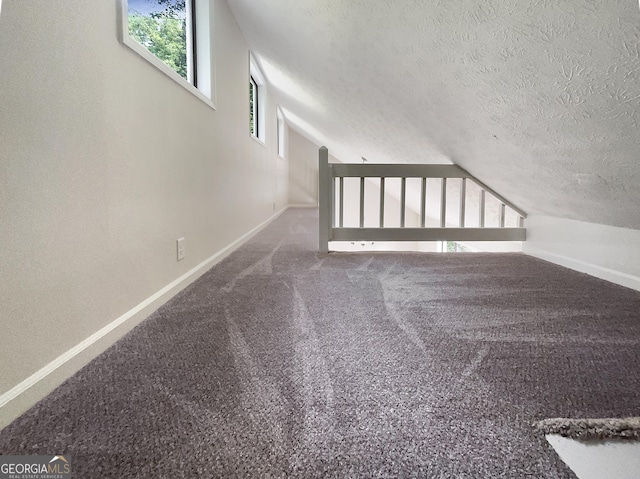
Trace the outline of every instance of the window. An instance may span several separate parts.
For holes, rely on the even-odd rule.
[[[194,15],[193,0],[128,0],[128,27],[129,35],[181,76],[196,86],[197,82],[194,73],[194,67],[196,55],[195,43],[193,39],[195,22]]]
[[[253,136],[258,136],[258,121],[259,99],[259,93],[257,84],[253,76],[250,76],[250,82],[249,86],[250,94],[250,131]]]
[[[282,157],[284,157],[284,117],[279,107],[277,110],[277,154]]]
[[[213,107],[212,98],[212,64],[210,38],[210,0],[121,0],[122,16],[122,42],[177,82]]]
[[[250,55],[249,97],[250,128],[250,132],[253,137],[264,144],[266,136],[265,131],[266,88],[265,87],[266,82],[262,73],[258,67],[252,55]]]

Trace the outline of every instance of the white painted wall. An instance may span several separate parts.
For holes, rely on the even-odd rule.
[[[59,0],[4,0],[0,24],[0,225],[0,395],[45,365],[266,220],[288,204],[288,160],[276,156],[276,111],[273,97],[268,97],[266,146],[250,138],[248,96],[249,48],[225,0],[213,0],[217,111],[209,107],[118,41],[117,0],[74,2]],[[187,259],[177,263],[175,240],[186,237]],[[25,403],[12,413],[18,413],[30,404]]]
[[[526,223],[528,239],[523,246],[523,251],[528,254],[635,289],[640,290],[640,230],[636,230],[551,217],[534,215],[527,218]]]

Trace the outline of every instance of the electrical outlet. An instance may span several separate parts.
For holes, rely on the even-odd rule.
[[[184,259],[186,254],[185,249],[185,238],[180,238],[176,240],[177,250],[177,261],[180,261]]]

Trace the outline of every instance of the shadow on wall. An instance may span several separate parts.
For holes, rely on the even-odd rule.
[[[318,201],[318,151],[319,147],[292,129],[291,128],[289,136],[289,153],[290,157],[289,174],[289,183],[290,187],[289,199],[289,203],[295,205],[316,205]]]

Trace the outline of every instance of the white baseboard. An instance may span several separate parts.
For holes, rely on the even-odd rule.
[[[289,208],[285,207],[271,217],[169,284],[90,336],[49,363],[42,368],[7,391],[0,396],[0,430],[37,402],[44,397],[79,369],[115,343],[127,330],[118,335],[113,333],[133,322],[130,329],[143,320],[198,278],[214,265],[229,255]],[[39,389],[12,409],[11,403],[33,389]],[[90,354],[83,358],[80,364],[73,364],[65,372],[64,368],[88,350]],[[56,377],[47,382],[46,378],[51,378],[55,371]],[[100,342],[99,347],[94,347]]]
[[[636,290],[640,291],[640,277],[632,275],[605,267],[562,255],[554,253],[541,249],[529,246],[525,246],[524,253],[568,268],[577,271],[627,287]]]

